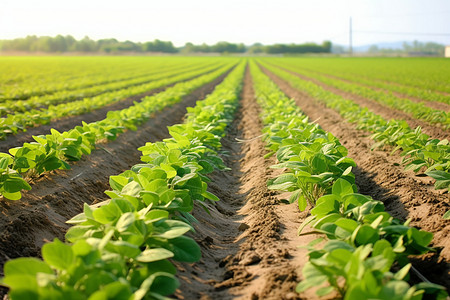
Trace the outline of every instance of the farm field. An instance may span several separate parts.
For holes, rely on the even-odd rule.
[[[9,292],[10,299],[165,299],[423,299],[445,299],[450,287],[450,60],[430,58],[202,57],[0,57],[0,195],[0,258],[2,282],[0,298]]]

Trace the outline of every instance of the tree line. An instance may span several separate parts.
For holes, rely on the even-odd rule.
[[[24,38],[18,38],[10,40],[0,40],[0,51],[10,51],[55,53],[72,52],[101,53],[122,53],[126,52],[143,53],[148,52],[171,53],[251,53],[283,54],[284,53],[331,53],[331,42],[325,41],[320,45],[312,43],[300,44],[286,44],[264,45],[258,43],[248,46],[241,43],[240,44],[225,42],[219,42],[213,45],[202,44],[197,46],[192,43],[187,43],[181,47],[175,47],[172,42],[155,39],[154,41],[145,42],[119,41],[115,38],[94,40],[86,36],[82,39],[78,40],[69,35],[65,36],[59,35],[55,37],[30,35]]]

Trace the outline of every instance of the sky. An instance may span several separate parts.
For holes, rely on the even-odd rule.
[[[275,0],[227,0],[223,1],[207,0],[91,0],[0,0],[0,39],[9,39],[34,35],[42,36],[71,35],[78,39],[88,36],[93,39],[115,38],[121,41],[130,40],[136,42],[150,41],[157,39],[173,42],[175,46],[181,46],[188,42],[213,44],[219,41],[225,41],[250,45],[256,42],[264,44],[283,43],[301,43],[310,42],[321,43],[325,40],[330,40],[334,44],[349,45],[349,21],[351,16],[353,31],[353,46],[369,45],[381,42],[408,41],[431,41],[450,45],[450,0]]]

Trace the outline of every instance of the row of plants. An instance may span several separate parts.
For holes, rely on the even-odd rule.
[[[4,139],[7,135],[14,134],[27,128],[49,123],[53,120],[68,116],[78,115],[89,112],[118,101],[147,92],[151,90],[159,88],[209,72],[213,71],[218,66],[210,66],[202,69],[186,72],[154,81],[144,84],[130,87],[116,91],[108,92],[97,96],[67,103],[52,105],[45,109],[32,109],[25,112],[12,115],[8,115],[4,118],[0,118],[0,139]],[[219,69],[223,71],[230,68],[232,64],[229,63]]]
[[[207,191],[208,174],[217,169],[226,169],[217,152],[226,127],[232,120],[238,103],[245,66],[243,61],[228,76],[204,101],[197,102],[198,107],[189,110],[185,123],[169,127],[169,131],[172,137],[161,142],[147,144],[139,149],[143,152],[142,163],[119,175],[110,177],[111,191],[106,192],[110,199],[93,208],[85,204],[83,212],[69,221],[73,225],[66,234],[67,244],[58,240],[45,244],[42,249],[43,260],[35,258],[20,258],[8,261],[5,265],[2,284],[10,288],[9,299],[169,299],[165,297],[174,293],[179,284],[175,276],[176,270],[171,261],[194,262],[200,259],[201,254],[199,245],[185,233],[193,230],[192,223],[197,220],[190,214],[195,203],[201,203],[208,200],[217,201],[217,197]]]
[[[330,92],[311,82],[302,80],[296,76],[277,68],[264,64],[265,67],[281,78],[287,81],[295,88],[305,92],[338,112],[348,121],[357,124],[357,128],[372,133],[371,138],[377,142],[373,144],[372,149],[390,145],[394,147],[391,153],[394,153],[400,150],[403,157],[402,162],[406,170],[412,170],[417,173],[422,172],[436,180],[435,185],[435,189],[450,189],[450,145],[447,139],[442,140],[430,138],[427,134],[423,133],[420,126],[412,130],[404,120],[391,120],[387,121],[380,116],[372,112],[366,108],[358,105],[352,101]]]
[[[188,60],[181,60],[166,58],[162,58],[158,60],[150,57],[146,58],[126,57],[9,57],[5,60],[2,59],[0,70],[1,70],[0,81],[1,85],[0,102],[7,100],[24,100],[31,97],[44,95],[66,90],[74,90],[96,85],[109,83],[117,81],[131,79],[138,76],[154,73],[150,70],[165,68],[170,68],[189,64]]]
[[[114,140],[118,135],[126,130],[137,130],[138,126],[152,117],[154,113],[178,102],[187,94],[220,76],[232,66],[228,65],[210,73],[185,82],[181,82],[156,95],[145,97],[142,101],[122,110],[114,111],[109,111],[105,119],[90,123],[85,123],[70,130],[61,133],[56,130],[52,129],[51,134],[45,135],[33,136],[35,142],[27,143],[20,147],[16,147],[9,150],[9,154],[0,152],[0,193],[4,198],[12,200],[20,200],[22,190],[30,190],[31,186],[27,182],[28,178],[57,169],[70,169],[69,161],[77,161],[84,155],[89,155],[99,142],[106,140]]]
[[[99,84],[92,86],[75,89],[68,88],[64,90],[48,94],[37,96],[33,96],[25,100],[7,100],[2,103],[0,107],[0,115],[11,114],[27,111],[35,108],[40,109],[44,109],[50,105],[54,105],[96,96],[103,93],[115,91],[161,79],[200,69],[205,69],[209,64],[205,64],[197,65],[177,66],[170,68],[158,69],[154,69],[152,73],[148,74],[135,76],[131,78],[118,81],[109,82],[104,84]]]
[[[337,76],[346,75],[362,78],[376,82],[381,82],[385,84],[402,86],[416,90],[429,91],[438,95],[443,94],[450,93],[450,88],[448,84],[448,68],[449,62],[444,58],[391,58],[371,57],[335,58],[329,57],[325,58],[299,58],[267,58],[275,63],[285,63],[307,69],[317,71],[326,74],[333,74]]]
[[[440,124],[443,128],[448,129],[450,128],[450,114],[444,111],[432,108],[421,102],[416,102],[406,98],[401,98],[396,96],[391,92],[378,91],[362,85],[347,82],[344,80],[333,78],[299,68],[286,65],[282,65],[284,68],[315,79],[341,90],[375,101],[387,106],[404,112],[412,116],[417,119],[423,120],[432,124]]]
[[[429,283],[420,283],[411,287],[407,281],[411,266],[406,256],[423,254],[434,249],[428,247],[433,234],[409,226],[409,221],[404,223],[391,217],[384,209],[383,203],[357,193],[352,167],[356,166],[353,160],[347,156],[347,149],[339,143],[338,139],[315,124],[309,121],[292,99],[287,98],[269,78],[253,62],[251,69],[257,101],[262,108],[263,134],[269,152],[266,157],[276,154],[278,163],[271,167],[284,170],[282,174],[268,181],[269,189],[292,192],[288,202],[298,201],[300,210],[305,210],[308,203],[312,206],[311,216],[307,218],[299,229],[299,234],[316,234],[325,235],[328,240],[320,238],[309,245],[309,261],[302,270],[304,279],[297,286],[297,293],[314,287],[318,288],[316,294],[323,297],[333,292],[346,299],[421,299],[424,293],[438,294],[439,299],[445,299],[446,293],[444,287]],[[313,229],[306,233],[301,232],[308,225]]]
[[[380,80],[376,80],[363,77],[359,74],[349,74],[340,72],[334,73],[328,72],[321,74],[327,75],[327,74],[339,77],[340,78],[348,80],[371,87],[381,88],[393,92],[397,92],[412,97],[435,102],[440,102],[450,104],[450,97],[449,95],[434,91],[430,89],[426,89],[415,86],[410,86],[402,85],[396,82],[393,83]],[[309,71],[315,71],[310,69],[309,69]]]

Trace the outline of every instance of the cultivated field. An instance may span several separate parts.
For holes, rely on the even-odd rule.
[[[10,299],[212,299],[443,299],[450,286],[450,113],[450,60],[427,58],[338,58],[136,57],[0,57],[0,195],[0,258],[2,282],[0,297],[9,292]]]

